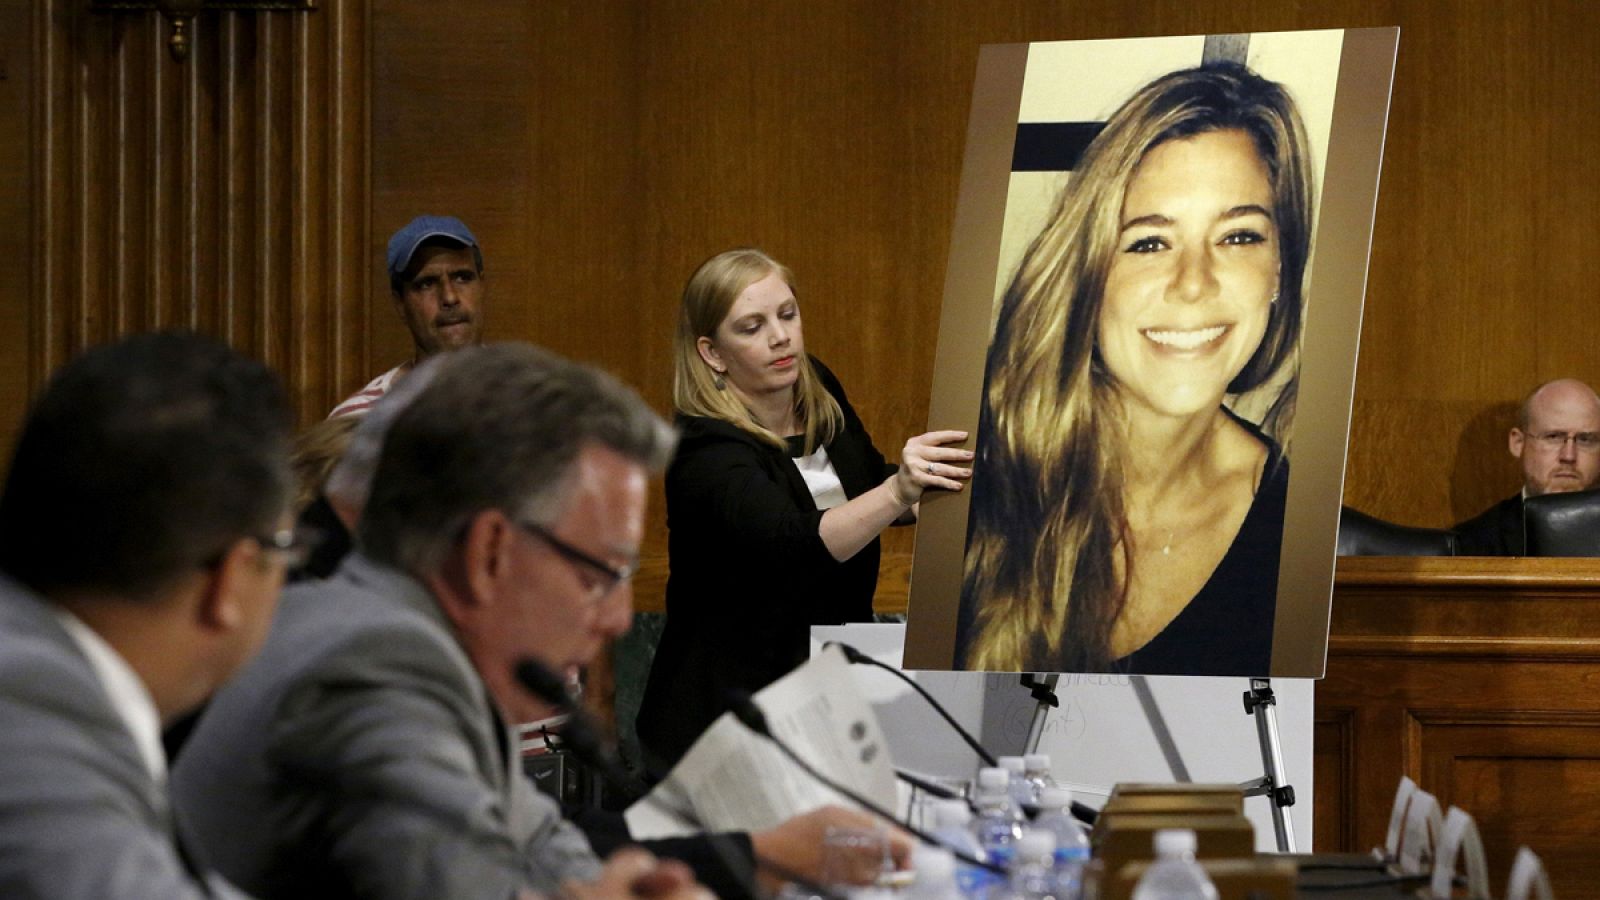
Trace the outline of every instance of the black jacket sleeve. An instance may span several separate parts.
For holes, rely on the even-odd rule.
[[[676,859],[691,867],[699,881],[718,897],[727,900],[759,900],[760,894],[756,887],[753,851],[749,835],[741,831],[641,841],[632,840],[622,813],[600,809],[587,808],[572,813],[569,818],[588,838],[595,852],[603,858],[622,846],[639,845],[659,857]]]

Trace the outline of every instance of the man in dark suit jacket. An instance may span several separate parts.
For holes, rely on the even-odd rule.
[[[293,543],[289,516],[288,415],[279,384],[269,371],[215,342],[192,335],[143,335],[90,351],[62,368],[41,396],[24,425],[0,502],[0,708],[0,897],[182,898],[238,894],[183,853],[168,800],[161,725],[195,706],[253,652],[266,634]]]
[[[316,891],[359,897],[509,897],[525,892],[651,897],[704,894],[681,864],[660,863],[638,851],[618,853],[602,867],[583,838],[522,775],[506,723],[542,719],[553,711],[520,687],[513,672],[527,658],[566,674],[589,662],[605,641],[626,630],[649,475],[662,469],[674,443],[671,431],[635,394],[602,373],[527,346],[497,345],[464,349],[428,363],[437,369],[389,429],[360,524],[358,548],[331,578],[291,588],[261,657],[213,700],[181,754],[174,775],[174,797],[220,870],[246,889],[266,897],[302,897]]]
[[[1510,429],[1508,444],[1511,455],[1519,460],[1524,478],[1524,489],[1473,518],[1455,525],[1460,555],[1493,556],[1522,556],[1525,552],[1523,501],[1525,497],[1590,489],[1600,482],[1600,398],[1593,389],[1578,380],[1562,379],[1543,384],[1530,393],[1521,406],[1518,423]]]

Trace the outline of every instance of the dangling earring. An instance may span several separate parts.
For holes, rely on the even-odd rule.
[[[1275,305],[1278,300],[1280,295],[1280,291],[1275,291],[1271,297],[1268,305]]]
[[[721,391],[725,390],[726,386],[726,382],[724,377],[724,372],[721,370],[714,370],[716,373],[713,383],[716,390]]]

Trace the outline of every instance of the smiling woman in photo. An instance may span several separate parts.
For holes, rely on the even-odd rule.
[[[1304,129],[1289,93],[1237,63],[1216,63],[1168,74],[1145,86],[1113,114],[1071,175],[1044,229],[1030,246],[1003,298],[986,367],[957,646],[962,667],[995,671],[1112,671],[1140,673],[1268,675],[1288,465],[1282,446],[1294,403],[1312,208],[1311,168]],[[1246,395],[1263,413],[1256,422],[1234,411]]]
[[[898,465],[885,462],[830,371],[807,354],[794,277],[788,268],[756,249],[727,250],[700,265],[685,287],[675,348],[674,400],[681,443],[665,477],[670,571],[666,591],[667,618],[636,724],[647,766],[658,773],[671,766],[727,706],[731,691],[755,692],[808,658],[810,625],[870,621],[879,563],[879,535],[888,525],[911,521],[924,490],[959,490],[970,475],[971,451],[947,445],[967,439],[966,431],[937,431],[913,437],[902,447]]]

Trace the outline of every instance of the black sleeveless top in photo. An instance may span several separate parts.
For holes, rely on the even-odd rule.
[[[1113,670],[1121,673],[1264,677],[1269,676],[1282,534],[1290,468],[1278,445],[1248,422],[1238,420],[1269,448],[1261,483],[1234,541],[1205,584],[1178,616],[1144,646],[1110,664]]]

